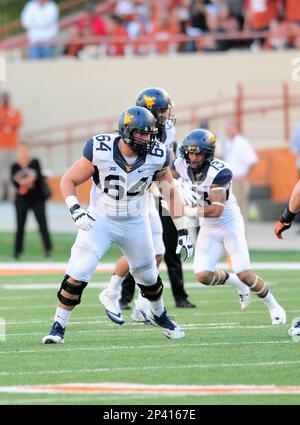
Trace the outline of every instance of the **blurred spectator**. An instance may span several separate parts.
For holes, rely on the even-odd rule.
[[[123,20],[118,15],[114,14],[110,14],[107,18],[106,26],[107,30],[107,35],[110,36],[122,36],[126,38],[128,37],[127,32],[123,24]],[[125,44],[120,42],[116,42],[114,43],[109,43],[108,45],[108,49],[107,54],[110,56],[117,56],[124,55],[125,51]]]
[[[14,157],[15,149],[19,140],[19,129],[22,123],[22,115],[20,110],[10,105],[10,97],[8,93],[3,93],[0,105],[0,201],[7,199],[10,178],[9,177],[10,165],[12,162]]]
[[[86,13],[84,17],[80,18],[76,23],[78,30],[80,36],[91,36],[95,35],[98,36],[102,36],[106,35],[105,20],[101,17],[99,13],[97,13],[97,8],[96,4],[92,3],[87,3],[85,6]]]
[[[298,174],[300,179],[300,123],[298,123],[294,128],[290,143],[291,148],[292,152],[296,155],[296,166],[298,170]]]
[[[28,147],[25,143],[20,143],[17,148],[17,161],[11,165],[11,179],[17,190],[15,201],[17,224],[17,229],[15,237],[14,254],[14,258],[17,259],[23,251],[24,232],[27,215],[29,209],[33,210],[36,219],[38,223],[44,246],[45,257],[49,258],[51,254],[52,246],[46,219],[45,207],[46,195],[43,189],[43,178],[39,161],[36,159],[32,158]]]
[[[285,21],[289,22],[290,23],[294,23],[298,25],[300,25],[300,1],[298,0],[283,0],[285,8],[284,17]]]
[[[173,10],[169,18],[157,21],[154,23],[154,27],[152,32],[153,40],[155,44],[155,49],[156,53],[161,54],[165,54],[170,52],[174,47],[174,50],[178,51],[177,43],[172,43],[170,39],[172,35],[176,35],[180,34],[179,22],[178,20],[177,11]]]
[[[285,34],[288,30],[288,24],[285,22],[280,23],[277,21],[272,21],[269,26],[269,28],[270,36],[265,40],[264,44],[264,48],[275,50],[279,50],[284,49],[291,47],[291,45],[289,41],[289,37]]]
[[[79,51],[85,47],[85,43],[79,43],[75,41],[78,37],[104,36],[106,35],[106,23],[104,18],[100,16],[97,12],[97,8],[96,4],[92,3],[87,3],[85,6],[85,15],[76,22],[76,25],[69,29],[69,43],[66,50],[66,54],[74,56],[78,56]]]
[[[59,10],[57,5],[54,1],[48,0],[32,0],[26,4],[21,14],[21,24],[27,31],[28,42],[30,47],[28,53],[30,59],[53,58],[55,49],[54,48],[53,42],[56,38],[59,30],[58,26]]]
[[[281,3],[281,0],[244,0],[245,16],[244,30],[261,31],[267,32],[269,28],[270,23],[274,20],[279,20],[279,7]],[[251,44],[254,48],[258,48],[263,45],[265,41],[264,38],[260,38],[253,41],[251,39]]]
[[[258,159],[255,151],[249,142],[239,131],[238,124],[234,121],[231,120],[227,122],[226,128],[227,140],[224,147],[223,160],[229,164],[233,174],[233,192],[236,197],[246,224],[247,224],[248,214],[248,200],[250,189],[250,187],[248,179],[252,166],[257,163]]]

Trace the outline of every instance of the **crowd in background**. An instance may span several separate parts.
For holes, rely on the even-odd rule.
[[[67,40],[66,47],[62,50],[65,54],[77,56],[87,45],[83,39],[97,36],[114,37],[124,37],[130,43],[114,42],[88,42],[102,49],[106,55],[112,56],[128,54],[168,53],[172,52],[225,51],[234,48],[269,49],[296,48],[300,47],[300,0],[167,0],[163,1],[151,0],[107,0],[97,4],[87,2],[83,9],[84,14],[65,30],[64,36]],[[55,54],[51,44],[63,35],[59,32],[59,12],[57,4],[51,0],[34,0],[27,3],[21,14],[21,22],[27,33],[30,46],[29,57],[34,58],[50,57]],[[184,35],[199,38],[190,40],[177,40]],[[238,31],[242,32],[238,38],[225,38]],[[143,37],[151,38],[152,43],[143,42]],[[270,36],[265,38],[261,33],[268,32]],[[38,43],[43,43],[42,52]],[[248,37],[251,32],[254,37]]]

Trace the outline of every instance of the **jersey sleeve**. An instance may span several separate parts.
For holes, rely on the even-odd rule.
[[[163,168],[164,168],[170,165],[170,151],[167,147],[166,152],[166,158],[164,163],[162,167]]]
[[[231,171],[227,168],[221,170],[215,177],[212,183],[213,184],[220,185],[224,185],[228,183],[232,180],[233,175]]]
[[[86,143],[86,144],[83,150],[83,154],[84,158],[88,160],[88,161],[92,163],[93,161],[93,138],[90,138]]]

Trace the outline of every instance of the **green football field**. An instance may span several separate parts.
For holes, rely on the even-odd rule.
[[[259,274],[265,277],[277,299],[287,311],[288,320],[285,326],[272,326],[268,312],[262,302],[253,295],[249,310],[241,312],[235,288],[229,287],[208,288],[196,283],[191,271],[185,271],[186,289],[191,300],[197,304],[197,309],[181,309],[175,308],[166,273],[161,273],[166,286],[164,293],[165,303],[169,312],[186,332],[186,338],[181,340],[167,340],[159,328],[131,322],[130,311],[125,311],[126,323],[122,326],[115,325],[108,320],[96,297],[110,277],[109,273],[97,273],[84,293],[81,304],[74,310],[66,333],[64,345],[42,345],[41,338],[49,331],[56,305],[56,293],[61,281],[61,274],[0,276],[0,315],[6,324],[6,341],[0,341],[0,404],[103,404],[107,405],[126,404],[300,404],[300,394],[285,393],[271,394],[257,394],[261,386],[300,387],[300,343],[293,343],[286,332],[293,318],[300,315],[300,297],[299,270],[288,270],[288,262],[299,260],[299,252],[278,253],[266,252],[256,252],[251,254],[254,262],[286,262],[278,269],[256,270]],[[67,261],[73,236],[55,236],[55,260]],[[31,233],[28,237],[27,253],[22,260],[43,261],[38,237]],[[38,385],[79,384],[82,390],[78,392],[32,392]],[[140,391],[128,392],[129,384],[139,384],[147,388],[156,388],[160,385],[172,385],[173,393],[154,391],[150,394]],[[6,247],[1,243],[0,262],[11,261],[11,237],[7,234],[0,234],[1,241],[5,241]],[[208,394],[202,392],[198,395],[176,392],[182,385],[200,387],[215,386],[216,390]],[[253,390],[247,393],[217,395],[219,387],[235,388],[241,386],[252,386]],[[110,388],[121,388],[121,391],[91,392],[88,386],[105,383]],[[114,248],[106,255],[105,260],[115,262],[119,252]],[[18,386],[29,386],[29,391],[18,392]]]

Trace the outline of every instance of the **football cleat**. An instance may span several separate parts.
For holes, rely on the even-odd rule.
[[[300,342],[300,317],[293,319],[292,325],[288,330],[288,335],[291,336],[293,341],[296,342]]]
[[[111,321],[119,325],[125,324],[124,323],[124,321],[122,311],[120,307],[119,298],[118,293],[113,293],[107,289],[104,289],[99,295],[99,300],[105,308],[107,316],[108,316]]]
[[[286,314],[284,309],[279,305],[277,305],[277,307],[272,309],[270,308],[269,307],[269,311],[272,321],[272,325],[278,325],[285,324],[286,322]]]
[[[52,327],[48,335],[47,335],[42,338],[42,342],[43,344],[60,343],[64,343],[64,338],[65,328],[62,327],[59,322],[56,321],[52,326]]]
[[[150,313],[149,309],[144,309],[135,307],[131,315],[131,317],[132,321],[140,323],[149,324],[153,325],[152,324],[148,319],[149,311]]]
[[[162,315],[158,317],[149,310],[149,312],[147,316],[147,318],[151,324],[161,327],[163,329],[163,333],[167,338],[172,339],[180,339],[185,337],[185,334],[183,330],[172,320],[168,317],[166,309],[165,309]]]
[[[248,294],[239,294],[240,300],[240,306],[241,310],[244,310],[248,308],[250,304],[250,290]]]

